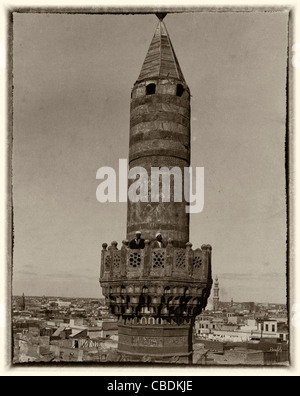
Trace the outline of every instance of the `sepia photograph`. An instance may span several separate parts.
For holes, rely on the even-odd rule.
[[[158,8],[154,9],[17,9],[9,10],[9,194],[11,205],[9,217],[10,363],[14,368],[63,367],[138,368],[189,367],[200,371],[206,368],[290,368],[294,345],[290,334],[291,284],[290,239],[291,71],[291,10],[281,7],[244,9],[216,8]],[[111,381],[109,390],[133,390],[139,394],[141,383],[128,385]],[[161,390],[157,380],[152,390]]]

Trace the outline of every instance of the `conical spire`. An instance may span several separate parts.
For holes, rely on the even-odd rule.
[[[168,33],[165,25],[162,19],[161,19],[158,24],[153,38],[143,65],[138,81],[154,78],[162,78],[166,77],[175,78],[185,82],[185,80],[175,53]]]

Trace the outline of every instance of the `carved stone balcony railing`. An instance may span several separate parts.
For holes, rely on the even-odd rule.
[[[212,249],[210,245],[203,245],[200,249],[192,250],[192,243],[186,243],[186,249],[173,247],[170,240],[166,248],[150,248],[150,242],[146,241],[145,249],[137,250],[128,249],[128,242],[124,241],[121,250],[117,250],[117,242],[112,242],[111,246],[107,249],[107,244],[103,244],[101,267],[101,274],[100,278],[101,282],[124,279],[131,280],[138,279],[153,280],[158,279],[162,280],[166,278],[179,279],[183,281],[199,281],[207,282],[211,275],[211,253]]]

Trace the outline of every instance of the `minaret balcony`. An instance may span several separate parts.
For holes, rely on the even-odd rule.
[[[145,248],[140,250],[130,249],[128,241],[124,241],[121,249],[119,251],[117,242],[112,242],[110,246],[103,244],[101,266],[100,282],[102,287],[103,293],[112,312],[119,317],[123,317],[124,321],[135,316],[139,317],[166,318],[172,317],[177,323],[181,316],[189,320],[199,314],[207,302],[210,292],[212,283],[211,272],[211,259],[212,249],[210,245],[202,245],[201,249],[192,250],[192,243],[187,243],[185,248],[174,247],[170,239],[166,248],[152,248],[149,240],[145,242]]]
[[[101,273],[100,280],[104,287],[111,282],[116,284],[112,291],[117,296],[132,296],[133,300],[142,293],[146,297],[149,293],[153,295],[169,297],[176,296],[187,296],[193,291],[180,284],[172,289],[161,286],[159,291],[154,285],[149,283],[150,280],[160,280],[162,285],[164,280],[176,280],[192,282],[194,281],[207,283],[211,276],[211,255],[212,249],[210,245],[202,245],[201,249],[192,250],[192,243],[187,243],[185,248],[177,248],[172,246],[172,242],[170,239],[166,248],[152,248],[149,241],[146,241],[144,249],[130,249],[127,241],[123,241],[123,247],[119,250],[115,241],[110,246],[103,244],[101,263]],[[142,284],[140,283],[127,286],[127,281],[133,280],[146,281]],[[124,280],[124,284],[119,283]]]

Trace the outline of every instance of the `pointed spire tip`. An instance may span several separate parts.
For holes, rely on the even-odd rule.
[[[156,15],[160,21],[164,21],[162,20],[166,17],[167,13],[156,13]]]

